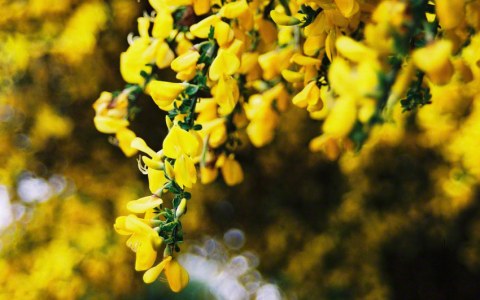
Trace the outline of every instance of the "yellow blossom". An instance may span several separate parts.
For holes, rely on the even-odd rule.
[[[135,155],[137,152],[137,150],[131,147],[131,143],[132,141],[136,136],[134,132],[126,128],[121,128],[123,129],[119,129],[116,133],[116,137],[119,143],[119,146],[126,156],[129,157]]]
[[[226,160],[224,160],[221,168],[222,174],[226,184],[230,186],[236,185],[242,182],[243,180],[243,172],[240,163],[234,159],[235,158],[231,155],[228,157],[224,159]]]
[[[315,81],[311,81],[313,82],[308,83],[302,91],[295,95],[292,99],[293,104],[294,104],[299,107],[304,108],[308,106],[306,105],[317,103],[320,98],[320,90],[317,85]]]
[[[154,264],[157,254],[157,248],[162,244],[162,239],[157,232],[137,217],[133,215],[117,217],[114,227],[119,234],[126,235],[132,235],[127,242],[127,244],[136,254],[136,258],[135,269],[138,271],[147,270]]]
[[[248,4],[246,0],[242,0],[234,2],[233,2],[223,5],[219,12],[219,14],[223,17],[230,19],[236,18],[242,14],[249,9]]]
[[[145,283],[149,284],[155,281],[160,275],[164,271],[171,290],[175,292],[178,292],[185,288],[189,281],[189,276],[186,270],[174,259],[170,256],[167,256],[156,266],[152,268],[145,272],[143,279]]]
[[[179,72],[183,71],[192,67],[195,67],[197,62],[200,57],[200,55],[197,51],[191,50],[189,51],[184,53],[180,55],[171,62],[171,67],[175,72]]]
[[[450,60],[450,55],[451,55],[453,46],[451,42],[447,40],[442,40],[423,48],[416,50],[413,55],[413,60],[416,66],[427,74],[433,83],[440,85],[448,83],[448,82],[453,74],[453,66]]]
[[[356,104],[354,99],[349,97],[345,97],[337,100],[330,113],[322,126],[324,133],[336,138],[341,138],[347,136],[350,132],[354,125],[356,120],[357,114]]]
[[[238,100],[239,95],[239,91],[237,83],[235,79],[230,76],[222,75],[219,80],[218,83],[212,91],[215,100],[219,106],[219,115],[227,115],[232,112],[235,107]]]
[[[95,116],[94,118],[94,122],[96,129],[100,132],[109,134],[111,133],[115,133],[122,129],[126,128],[129,124],[129,121],[125,119],[119,119],[106,116]]]
[[[210,30],[211,26],[215,27],[216,24],[221,21],[220,17],[217,15],[212,15],[202,20],[198,23],[191,26],[190,28],[190,32],[195,36],[199,38],[207,38],[210,32]]]
[[[438,16],[440,25],[444,30],[452,29],[458,26],[463,22],[465,14],[465,0],[454,0],[456,1],[448,0],[435,0],[435,10]]]
[[[222,76],[227,75],[231,75],[235,73],[239,69],[240,65],[240,61],[237,56],[221,48],[218,52],[217,56],[213,62],[209,70],[209,77],[211,80],[218,81]]]
[[[185,154],[181,154],[176,160],[174,166],[175,180],[178,185],[182,188],[184,187],[191,188],[197,181],[195,165],[191,157]]]
[[[184,89],[185,89],[186,85],[182,83],[175,83],[163,81],[155,80],[151,80],[147,86],[146,90],[151,96],[156,104],[163,110],[168,110],[172,108],[173,102]]]
[[[335,3],[344,17],[348,18],[352,16],[359,11],[359,5],[356,0],[335,0]]]
[[[162,199],[159,198],[153,195],[151,196],[143,197],[139,199],[133,201],[129,201],[127,204],[127,209],[132,212],[135,213],[144,213],[148,210],[150,210],[156,207],[157,207],[163,203]]]
[[[189,156],[194,156],[198,154],[201,148],[199,141],[194,135],[191,131],[186,131],[178,125],[174,125],[171,129],[166,137],[163,142],[163,151],[164,155],[170,158],[175,159],[179,158],[181,155],[185,154]]]

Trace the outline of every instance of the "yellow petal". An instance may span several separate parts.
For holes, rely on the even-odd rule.
[[[164,163],[160,160],[155,160],[150,158],[146,156],[142,156],[142,160],[145,165],[150,168],[157,170],[163,170],[164,166]]]
[[[124,128],[117,131],[116,137],[119,142],[119,146],[120,148],[124,153],[127,157],[131,157],[137,153],[137,149],[131,147],[131,143],[136,136],[134,132],[126,128]]]
[[[240,66],[240,62],[237,56],[223,49],[220,49],[217,56],[210,67],[209,72],[209,79],[216,81],[223,75],[232,75],[238,70]]]
[[[342,138],[348,135],[353,127],[355,123],[357,116],[357,111],[355,101],[354,99],[347,97],[338,99],[324,123],[322,128],[325,134],[327,134],[335,138]]]
[[[233,158],[234,157],[228,157],[223,164],[222,169],[222,174],[227,185],[232,186],[241,183],[243,180],[243,172],[240,163]]]
[[[210,0],[193,0],[193,6],[195,14],[198,16],[208,13],[210,10]]]
[[[193,160],[189,156],[182,154],[177,159],[174,166],[175,180],[182,189],[184,186],[190,189],[197,180],[195,166]]]
[[[214,167],[209,167],[205,166],[200,168],[200,173],[201,183],[203,184],[207,184],[212,182],[217,178],[218,174],[218,169]]]
[[[230,19],[236,18],[242,14],[249,9],[248,4],[246,0],[242,0],[234,2],[233,2],[223,5],[219,12],[219,14],[223,17]]]
[[[326,36],[324,33],[323,35],[319,35],[311,36],[307,37],[303,45],[303,50],[305,54],[309,56],[313,56],[318,55],[318,54],[320,50],[321,49],[325,47],[325,42]]]
[[[337,6],[342,14],[344,16],[347,18],[351,17],[351,16],[357,12],[358,12],[359,7],[355,0],[335,0],[335,2]]]
[[[452,42],[448,40],[440,40],[426,47],[416,50],[413,55],[413,60],[416,66],[421,70],[425,72],[434,83],[440,85],[448,83],[448,82],[453,74],[453,66],[450,60],[453,46]]]
[[[303,108],[307,107],[308,103],[314,99],[316,99],[315,100],[320,98],[320,90],[317,85],[315,81],[312,81],[306,85],[304,89],[297,94],[292,98],[292,102],[297,106]]]
[[[134,233],[144,236],[150,236],[156,234],[156,232],[149,226],[135,215],[130,215],[126,217],[125,222],[125,230]]]
[[[122,235],[131,235],[132,233],[131,231],[127,230],[126,225],[125,226],[127,216],[119,216],[121,217],[117,217],[114,226],[114,228],[116,232]]]
[[[153,158],[158,158],[158,156],[156,152],[147,145],[145,141],[141,138],[139,137],[137,137],[133,139],[131,143],[131,147],[140,151],[147,154]]]
[[[146,271],[143,276],[143,281],[147,284],[153,283],[159,276],[164,269],[167,264],[171,261],[172,257],[168,255],[168,257],[164,259],[156,266]]]
[[[227,131],[224,122],[223,122],[213,128],[212,128],[208,142],[210,147],[215,148],[219,147],[221,145],[226,142],[227,138]]]
[[[148,176],[149,185],[149,189],[152,194],[160,193],[159,189],[161,189],[165,184],[168,180],[165,176],[165,175],[163,170],[156,170],[152,168],[149,167],[147,172]]]
[[[283,78],[288,82],[292,83],[296,82],[300,82],[303,81],[305,75],[300,72],[297,72],[289,70],[283,70],[281,73]]]
[[[277,12],[276,10],[273,10],[269,12],[272,19],[277,25],[290,26],[297,25],[301,23],[303,23],[299,19],[292,16],[289,16],[282,13]]]
[[[142,241],[139,245],[136,252],[135,270],[137,271],[141,271],[146,270],[152,267],[155,262],[157,255],[157,253],[153,248],[147,237],[144,238],[146,239]]]
[[[147,86],[146,91],[150,94],[154,101],[161,109],[165,109],[173,103],[174,99],[178,97],[178,96],[185,88],[185,84],[181,83],[175,83],[163,81],[151,80]]]
[[[166,176],[164,177],[168,177],[168,178],[173,180],[175,176],[173,167],[169,161],[165,161],[165,172]]]
[[[171,64],[171,68],[176,72],[179,72],[190,68],[193,66],[195,67],[197,62],[200,57],[200,55],[198,51],[191,50],[185,53],[184,53],[173,60]]]
[[[165,268],[165,274],[171,290],[174,292],[178,292],[180,291],[188,285],[189,280],[189,276],[187,271],[175,260],[171,260],[170,263],[167,264]]]
[[[195,37],[202,38],[207,38],[210,32],[210,30],[211,26],[215,27],[216,23],[217,23],[221,20],[219,16],[217,15],[212,15],[193,25],[190,27],[190,31]]]
[[[160,11],[157,11],[157,15],[154,21],[154,25],[152,31],[152,36],[155,38],[162,40],[168,37],[173,29],[173,22],[174,22],[173,18],[168,11],[169,10],[164,9]]]
[[[154,60],[154,51],[151,53],[153,57],[149,57],[149,55],[145,55],[149,49],[149,47],[151,44],[149,38],[136,38],[133,42],[125,52],[120,55],[120,70],[121,74],[125,81],[129,83],[143,84],[145,80],[140,74],[142,70],[146,72],[150,71],[151,67],[145,64],[150,63]]]
[[[339,53],[350,60],[358,63],[364,60],[372,60],[376,59],[377,55],[375,51],[361,43],[356,41],[349,37],[341,36],[336,41],[336,47]]]
[[[445,30],[452,29],[458,26],[463,22],[465,14],[465,0],[435,0],[435,9],[438,16],[441,28]]]
[[[239,95],[239,89],[236,80],[230,76],[221,76],[213,92],[215,100],[219,106],[219,111],[218,109],[219,114],[223,116],[231,113],[235,107],[237,103]]]
[[[138,30],[141,37],[146,37],[148,38],[149,36],[148,32],[150,24],[149,18],[143,17],[141,17],[137,19],[138,25]]]
[[[127,204],[127,209],[132,212],[135,213],[145,213],[146,211],[154,208],[157,207],[163,203],[163,200],[155,196],[147,196],[133,201],[129,201]]]
[[[318,59],[302,55],[297,53],[292,56],[291,61],[299,65],[306,66],[318,65],[322,62]]]
[[[157,44],[156,57],[156,65],[161,69],[169,67],[171,63],[175,57],[175,55],[166,42],[162,42]]]
[[[100,132],[109,134],[114,133],[128,126],[129,125],[129,121],[124,119],[120,119],[102,116],[95,116],[94,118],[94,122],[96,129]]]
[[[186,211],[186,205],[187,201],[186,198],[182,198],[182,199],[175,212],[175,216],[177,219],[181,217]]]
[[[224,47],[225,46],[232,41],[234,37],[234,33],[229,24],[225,22],[221,21],[215,24],[214,35],[214,37],[220,47]]]
[[[182,154],[186,154],[190,156],[194,156],[198,154],[201,146],[197,138],[190,132],[184,130],[177,125],[174,125],[163,142],[163,147],[164,155],[170,158],[176,159]]]

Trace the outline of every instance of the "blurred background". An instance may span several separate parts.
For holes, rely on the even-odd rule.
[[[263,149],[254,149],[246,141],[237,156],[244,169],[246,179],[240,186],[228,187],[219,179],[212,185],[195,187],[184,227],[186,241],[180,259],[191,275],[192,283],[180,294],[172,294],[165,283],[143,284],[140,273],[134,271],[134,256],[125,245],[125,238],[114,233],[112,224],[117,216],[126,213],[125,202],[142,197],[147,191],[146,179],[138,172],[136,159],[129,159],[93,126],[93,102],[103,90],[121,89],[124,84],[119,73],[119,54],[128,47],[127,35],[136,28],[136,19],[146,8],[146,1],[120,0],[100,1],[62,0],[0,0],[0,208],[0,299],[418,299],[480,299],[480,210],[477,179],[445,157],[438,128],[423,126],[422,122],[439,101],[433,103],[424,115],[404,114],[402,124],[388,124],[378,130],[359,153],[346,154],[333,163],[320,154],[308,152],[308,143],[318,132],[319,124],[308,119],[306,112],[293,107],[283,115],[275,141]],[[142,98],[133,130],[155,149],[159,148],[165,135],[164,116],[148,98]]]

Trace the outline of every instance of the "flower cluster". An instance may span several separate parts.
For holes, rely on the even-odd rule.
[[[243,180],[243,169],[234,154],[242,140],[240,132],[244,131],[255,148],[270,144],[281,121],[281,114],[292,105],[308,110],[311,118],[322,121],[321,134],[310,142],[310,150],[323,152],[329,159],[337,159],[344,153],[351,153],[378,136],[378,130],[388,123],[402,126],[405,122],[398,110],[411,111],[431,103],[446,89],[460,91],[468,103],[478,96],[478,36],[474,34],[480,27],[479,1],[417,0],[405,1],[395,0],[373,1],[367,0],[284,1],[149,0],[152,10],[138,19],[138,37],[129,36],[130,47],[120,56],[120,71],[127,84],[123,90],[112,93],[104,92],[94,105],[96,126],[99,131],[115,135],[119,146],[128,157],[139,151],[144,154],[139,160],[139,168],[148,178],[151,195],[131,202],[126,206],[133,214],[117,218],[115,229],[121,234],[130,235],[127,245],[136,253],[136,270],[145,271],[144,282],[153,282],[164,269],[171,289],[179,292],[188,282],[188,275],[175,259],[174,255],[183,239],[181,218],[186,212],[191,195],[188,191],[199,179],[203,183],[214,182],[220,171],[226,184],[235,185]],[[138,96],[147,93],[166,115],[167,134],[159,151],[153,150],[128,127],[133,119]],[[479,173],[475,162],[476,152],[459,147],[445,150],[452,161],[460,161],[475,174]],[[475,121],[463,123],[464,136],[451,139],[454,145],[475,144]],[[426,110],[418,115],[426,121],[419,126],[444,128],[428,120],[433,116]],[[173,71],[178,82],[161,80],[165,70]],[[155,266],[157,254],[163,246],[163,259]],[[166,205],[167,198],[172,200],[172,205]]]

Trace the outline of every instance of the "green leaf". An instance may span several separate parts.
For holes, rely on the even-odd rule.
[[[193,130],[200,131],[198,130],[202,130],[202,125],[200,124],[196,124],[193,126]]]
[[[199,90],[199,86],[197,85],[189,85],[185,90],[184,92],[189,96],[195,95],[198,91]]]

